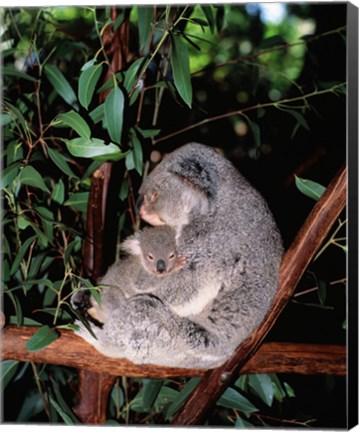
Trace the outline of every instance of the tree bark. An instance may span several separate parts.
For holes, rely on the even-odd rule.
[[[83,260],[85,273],[95,284],[105,271],[103,258],[105,221],[108,204],[108,192],[113,163],[108,162],[103,164],[93,173],[89,198],[86,222],[86,239],[83,244]],[[95,424],[105,421],[107,396],[116,377],[105,374],[95,373],[84,369],[79,375],[78,402],[75,408],[78,415],[85,424]],[[103,36],[103,42],[108,56],[112,61],[105,77],[105,81],[112,74],[123,68],[126,64],[128,52],[128,41],[129,21],[127,17],[122,23],[116,32],[111,32],[109,26]],[[114,6],[111,9],[111,18],[114,23],[119,13],[119,9]],[[109,91],[104,91],[100,96],[100,102],[104,102]]]
[[[37,331],[38,327],[26,327],[8,326],[3,330],[2,347],[2,360],[9,360],[29,361],[39,363],[55,364],[93,372],[94,376],[100,377],[101,373],[108,376],[120,376],[146,378],[193,377],[203,376],[209,371],[205,369],[196,369],[174,368],[155,365],[136,365],[126,359],[115,359],[104,356],[72,331],[60,330],[60,338],[39,351],[31,352],[26,349],[26,343]],[[330,345],[283,343],[270,342],[262,345],[254,355],[243,367],[241,372],[246,374],[263,373],[293,373],[306,375],[311,374],[322,374],[342,376],[346,375],[346,346]],[[85,392],[89,381],[85,378],[84,390]]]
[[[235,353],[223,366],[207,372],[204,377],[173,420],[172,425],[194,425],[203,423],[210,410],[226,388],[234,382],[239,372],[250,358],[256,351],[293,294],[296,287],[305,270],[312,260],[345,206],[346,202],[347,178],[347,170],[344,166],[332,181],[321,198],[316,204],[300,230],[291,246],[284,256],[281,267],[277,293],[270,309],[262,323],[251,336],[238,347]]]

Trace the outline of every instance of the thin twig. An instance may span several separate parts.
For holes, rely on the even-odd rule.
[[[248,112],[262,108],[274,107],[278,109],[283,105],[292,103],[297,101],[302,100],[306,102],[306,99],[316,96],[318,96],[329,93],[335,93],[336,90],[346,84],[346,82],[343,82],[328,89],[316,90],[308,94],[295,97],[283,99],[279,101],[263,103],[259,103],[255,105],[238,110],[230,112],[207,118],[186,127],[161,137],[157,138],[153,143],[154,144],[161,142],[206,124],[227,118],[236,115],[243,116],[244,112]]]

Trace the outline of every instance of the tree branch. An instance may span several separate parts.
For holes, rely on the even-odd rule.
[[[233,383],[237,377],[239,372],[254,354],[271,328],[293,294],[297,284],[323,242],[329,233],[332,226],[336,221],[345,206],[347,185],[347,170],[344,166],[332,181],[321,198],[316,204],[300,230],[291,246],[284,256],[281,267],[277,292],[270,309],[262,323],[249,338],[244,341],[237,349],[234,355],[222,366],[216,369],[208,371],[194,391],[187,400],[180,411],[173,420],[173,425],[188,425],[201,424],[209,411],[227,387]]]
[[[173,368],[154,365],[136,365],[126,359],[115,359],[104,356],[72,331],[60,330],[60,338],[40,351],[31,352],[26,349],[26,344],[39,328],[30,326],[22,327],[8,326],[3,330],[2,347],[2,360],[8,359],[41,363],[55,364],[115,376],[163,378],[168,377],[183,377],[204,376],[208,370],[202,369],[195,369]],[[271,342],[262,345],[255,355],[250,359],[242,369],[242,373],[287,373],[310,374],[326,374],[342,376],[346,375],[346,346],[284,343]]]

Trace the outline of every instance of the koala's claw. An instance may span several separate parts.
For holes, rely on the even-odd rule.
[[[176,263],[176,269],[178,270],[184,267],[187,263],[187,258],[183,256],[179,255],[177,258]]]

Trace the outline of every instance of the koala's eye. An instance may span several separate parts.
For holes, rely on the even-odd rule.
[[[172,252],[169,256],[169,260],[173,260],[175,258],[175,254],[173,253]]]
[[[154,258],[152,254],[148,254],[147,257],[149,261],[154,261]]]
[[[158,198],[159,194],[157,191],[155,192],[153,192],[150,198],[150,201],[153,202]]]

